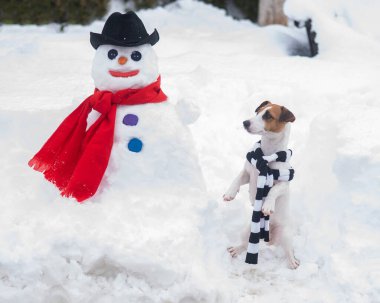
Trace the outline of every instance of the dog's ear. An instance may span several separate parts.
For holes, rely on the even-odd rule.
[[[281,113],[279,119],[280,122],[293,122],[295,121],[295,117],[293,113],[286,108],[287,107],[282,106],[281,109]]]
[[[265,106],[271,103],[270,101],[266,101],[262,102],[259,106],[260,107],[257,107],[255,111],[256,113],[259,112],[260,109]]]

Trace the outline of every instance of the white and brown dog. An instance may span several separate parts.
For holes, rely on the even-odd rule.
[[[261,148],[265,156],[274,154],[274,153],[287,150],[287,148],[290,132],[290,123],[295,121],[294,114],[284,107],[265,100],[255,111],[256,115],[252,118],[243,122],[243,126],[249,133],[261,135]],[[262,210],[265,215],[270,215],[270,244],[279,244],[284,248],[290,267],[294,269],[299,266],[299,262],[294,256],[291,239],[289,232],[289,182],[280,181],[276,181],[267,196],[263,205]],[[258,171],[253,165],[246,160],[243,169],[233,182],[223,197],[226,202],[233,200],[239,191],[241,185],[249,183],[249,195],[252,206],[255,200]],[[247,249],[250,232],[250,224],[242,235],[242,241],[240,245],[235,247],[229,247],[228,250],[233,258]],[[292,168],[288,162],[272,162],[268,164],[271,169],[287,169]]]

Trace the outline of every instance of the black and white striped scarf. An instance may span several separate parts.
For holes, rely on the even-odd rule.
[[[262,212],[263,201],[268,194],[270,189],[273,185],[274,180],[285,181],[289,181],[293,179],[294,175],[294,169],[282,169],[278,170],[269,168],[268,163],[275,161],[278,162],[285,162],[289,161],[292,155],[292,151],[289,149],[285,151],[280,151],[268,156],[264,156],[261,146],[261,140],[255,144],[253,150],[247,154],[247,160],[256,167],[259,172],[257,180],[257,190],[255,200],[253,207],[253,211],[249,241],[246,258],[245,262],[249,264],[258,264],[259,239],[264,239],[265,242],[269,242],[269,216],[265,216]]]

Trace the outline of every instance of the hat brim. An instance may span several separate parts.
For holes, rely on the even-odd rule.
[[[96,49],[101,45],[111,45],[129,47],[137,46],[145,44],[151,44],[152,46],[158,42],[159,40],[159,35],[156,29],[155,29],[153,33],[145,38],[135,42],[128,41],[128,42],[121,40],[117,40],[102,34],[90,32],[90,42],[94,49]]]

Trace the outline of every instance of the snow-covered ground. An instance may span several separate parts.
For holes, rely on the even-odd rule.
[[[105,21],[98,21],[89,26],[68,26],[64,33],[57,33],[57,26],[0,26],[0,194],[0,302],[100,302],[182,302],[380,302],[380,208],[378,204],[380,197],[380,34],[378,16],[380,5],[375,1],[310,1],[289,0],[285,9],[294,18],[313,16],[320,52],[314,59],[288,55],[295,43],[305,42],[303,30],[273,26],[261,28],[247,21],[233,21],[220,10],[192,0],[183,0],[169,6],[139,13],[150,31],[156,26],[162,38],[155,48],[160,59],[163,88],[173,103],[183,100],[193,102],[200,110],[200,117],[190,128],[203,172],[207,194],[188,197],[174,190],[153,195],[148,191],[81,204],[59,197],[57,190],[27,166],[27,162],[66,115],[94,89],[90,73],[94,51],[89,44],[89,31],[100,32]],[[256,139],[242,129],[242,121],[252,115],[257,105],[265,99],[287,106],[297,117],[292,129],[290,146],[294,151],[293,163],[297,175],[291,186],[295,254],[302,264],[296,271],[288,269],[281,250],[263,245],[260,254],[260,264],[256,267],[244,265],[244,257],[231,261],[225,248],[237,243],[240,231],[249,221],[251,209],[245,187],[234,202],[226,205],[220,198],[242,166],[245,154]]]

